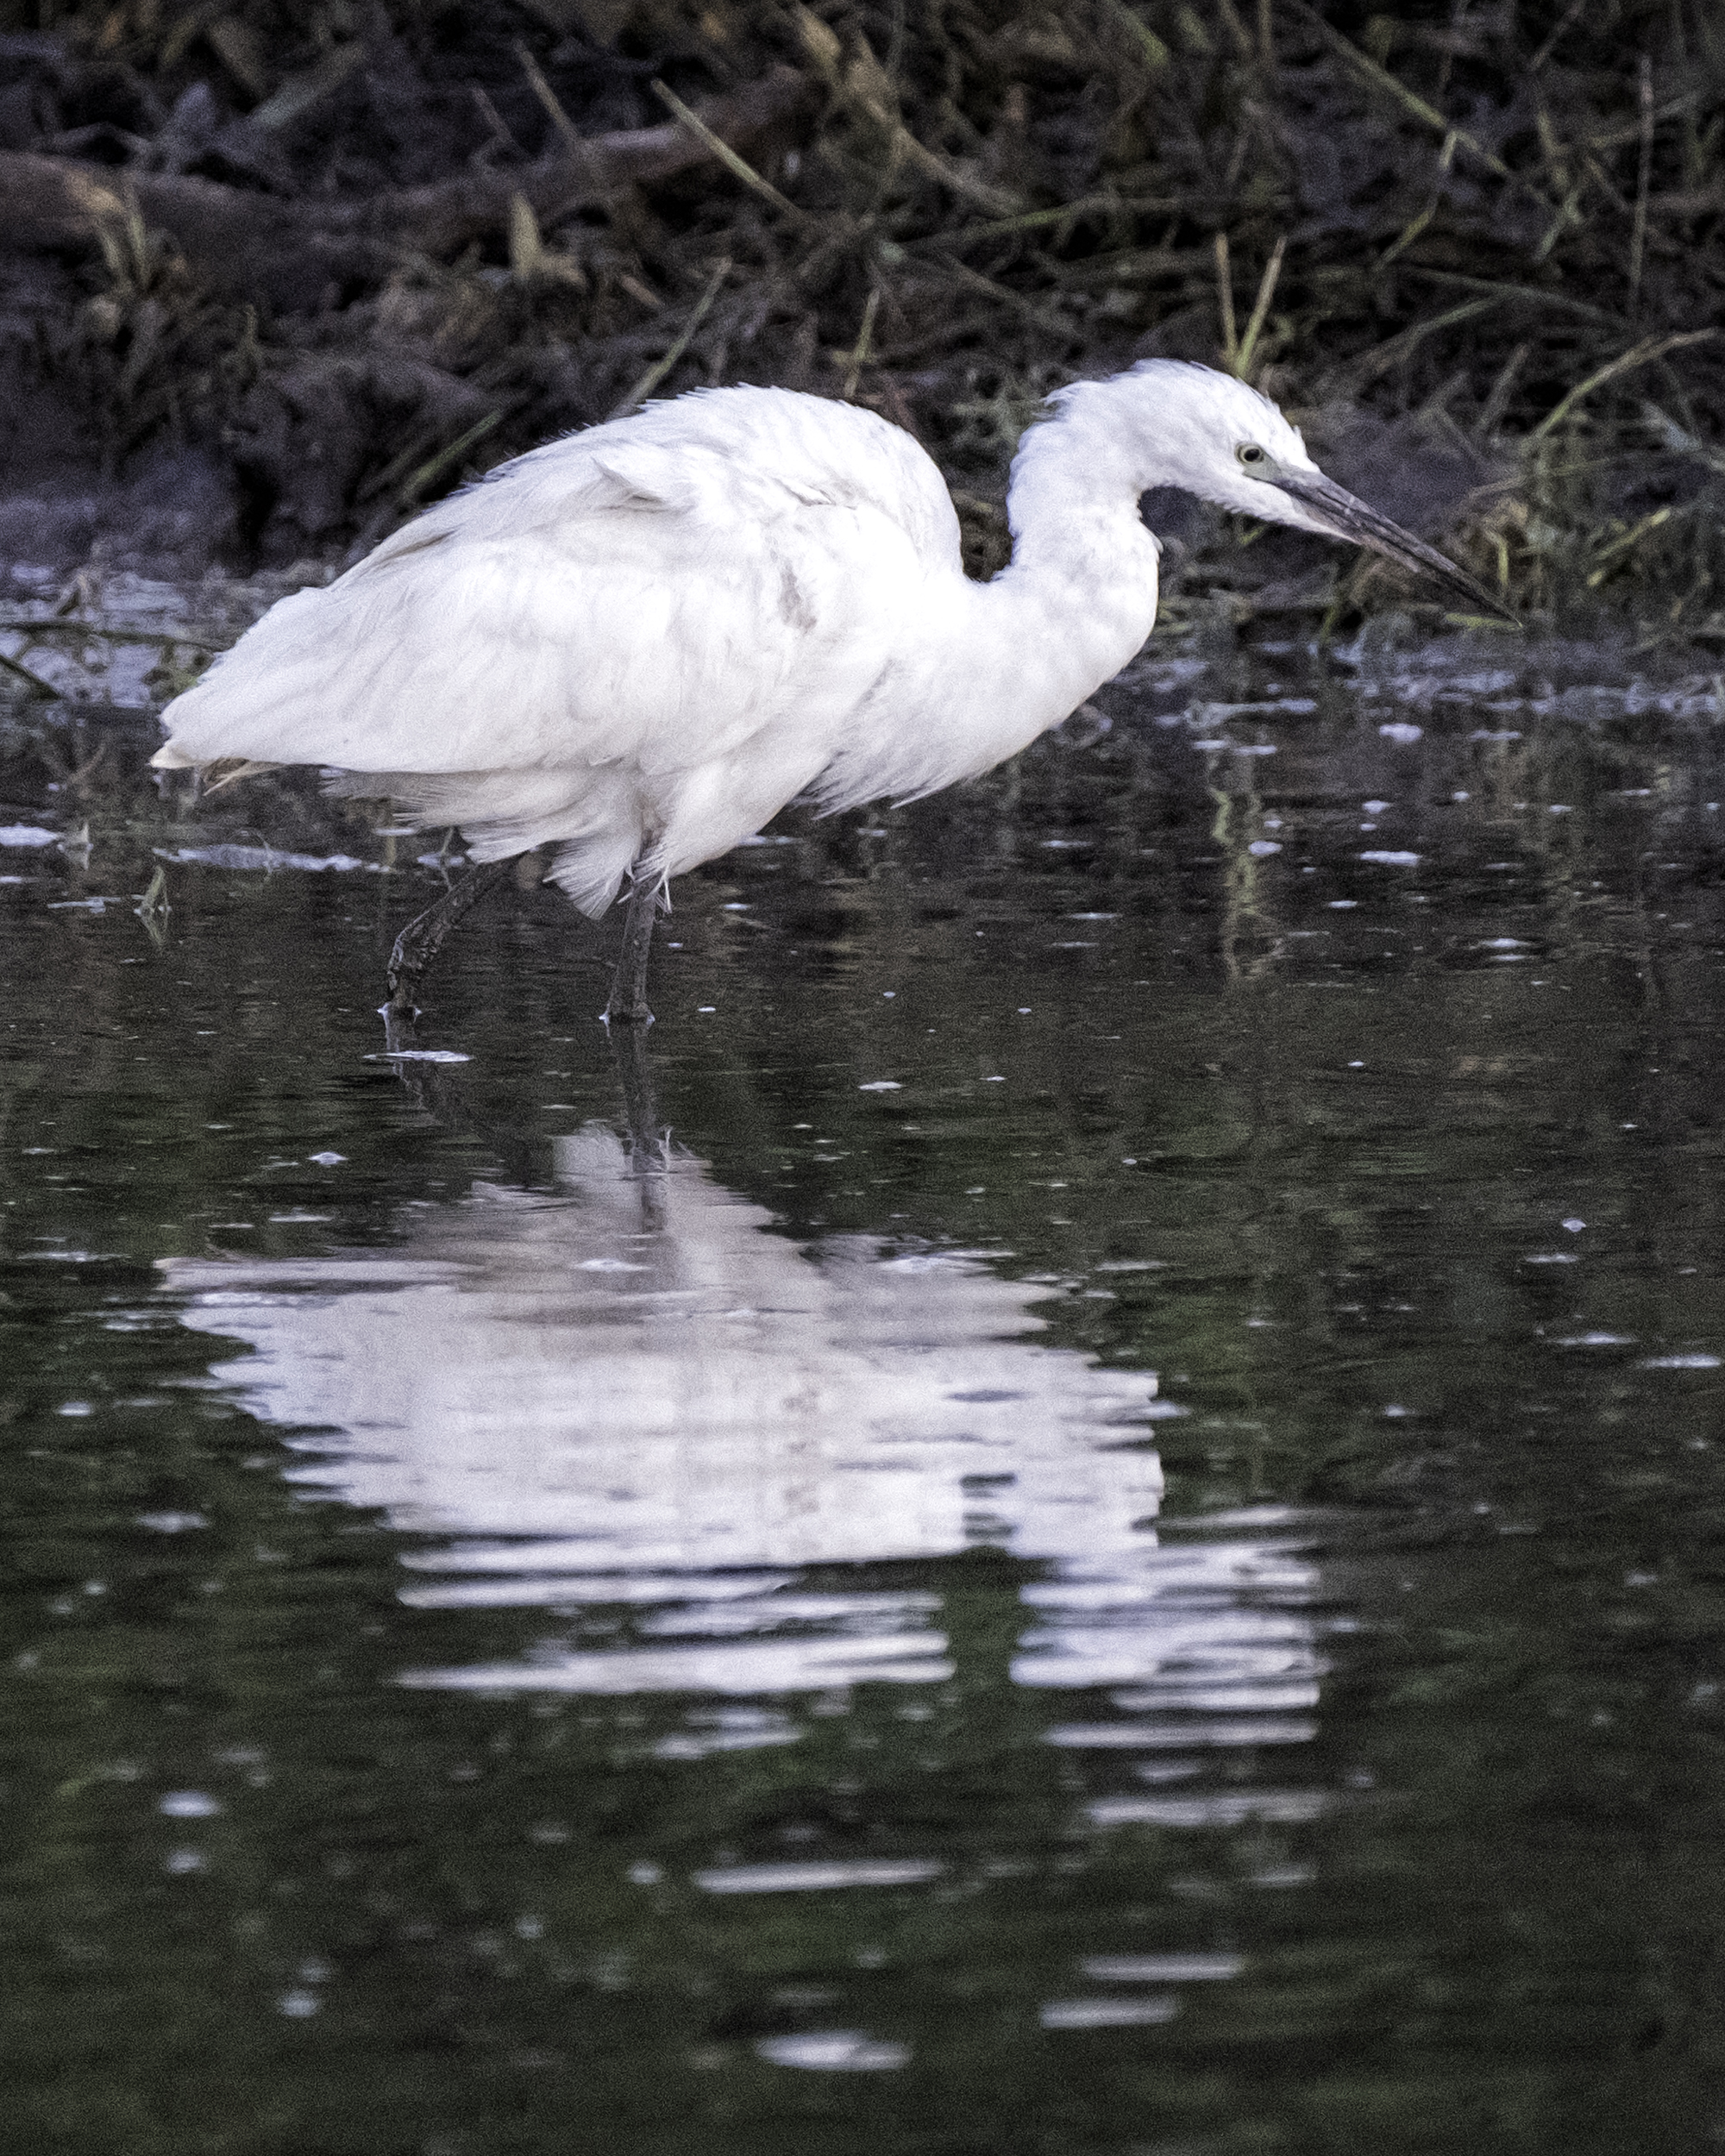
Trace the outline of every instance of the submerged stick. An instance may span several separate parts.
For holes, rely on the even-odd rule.
[[[0,670],[21,680],[32,693],[50,699],[58,699],[61,693],[21,662],[0,653]]]

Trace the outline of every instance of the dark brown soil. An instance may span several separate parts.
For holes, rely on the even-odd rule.
[[[1664,631],[1718,629],[1725,600],[1725,340],[1714,335],[1725,278],[1725,19],[1710,0],[1450,0],[1383,13],[1279,0],[1074,0],[1061,7],[946,0],[749,7],[719,0],[96,0],[0,8],[0,557],[68,569],[91,556],[175,574],[342,558],[496,461],[640,400],[709,382],[773,382],[867,403],[918,433],[954,480],[976,567],[1000,559],[1005,462],[1038,398],[1059,381],[1161,352],[1233,366],[1295,411],[1339,478],[1456,548],[1522,607],[1555,620],[1622,603]],[[1157,523],[1251,606],[1323,609],[1358,592],[1298,541],[1216,544],[1215,519],[1170,505]]]

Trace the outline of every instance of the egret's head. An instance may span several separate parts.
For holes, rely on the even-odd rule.
[[[1142,488],[1174,486],[1238,513],[1365,546],[1465,599],[1471,605],[1500,614],[1506,610],[1489,591],[1440,554],[1327,479],[1311,461],[1299,432],[1266,397],[1235,378],[1194,363],[1153,359],[1096,388],[1120,399],[1115,411],[1130,429]]]

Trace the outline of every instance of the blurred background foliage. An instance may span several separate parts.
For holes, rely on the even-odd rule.
[[[89,555],[251,569],[362,548],[432,498],[549,435],[705,383],[771,382],[864,403],[917,433],[955,484],[974,569],[1004,559],[1003,485],[1012,443],[1051,386],[1160,353],[1233,367],[1289,406],[1339,477],[1462,553],[1520,606],[1566,627],[1611,608],[1663,634],[1725,633],[1725,352],[1713,329],[1725,267],[1725,20],[1708,0],[1436,0],[1387,12],[1300,0],[842,0],[743,6],[719,0],[89,0],[0,6],[0,180],[14,206],[0,254],[0,534],[14,559]],[[1349,608],[1364,573],[1291,536],[1241,547],[1205,512],[1157,514],[1185,566],[1251,610]]]

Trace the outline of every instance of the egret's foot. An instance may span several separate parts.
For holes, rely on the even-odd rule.
[[[414,1022],[418,1013],[410,1006],[404,1010],[387,1003],[380,1009],[385,1025],[386,1054],[399,1054],[412,1049],[417,1042]]]
[[[392,1008],[411,1008],[414,995],[423,976],[456,923],[482,892],[468,893],[463,883],[406,924],[395,939],[387,964],[386,979]],[[496,879],[487,875],[481,888],[488,888]]]
[[[423,965],[412,963],[404,949],[406,935],[405,931],[396,940],[386,970],[387,1001],[384,1007],[386,1013],[411,1019],[417,1012],[415,995],[423,968]]]
[[[608,1027],[614,1024],[646,1026],[655,1023],[654,1014],[643,1000],[620,1000],[614,997],[607,1005],[601,1015],[601,1021]]]

